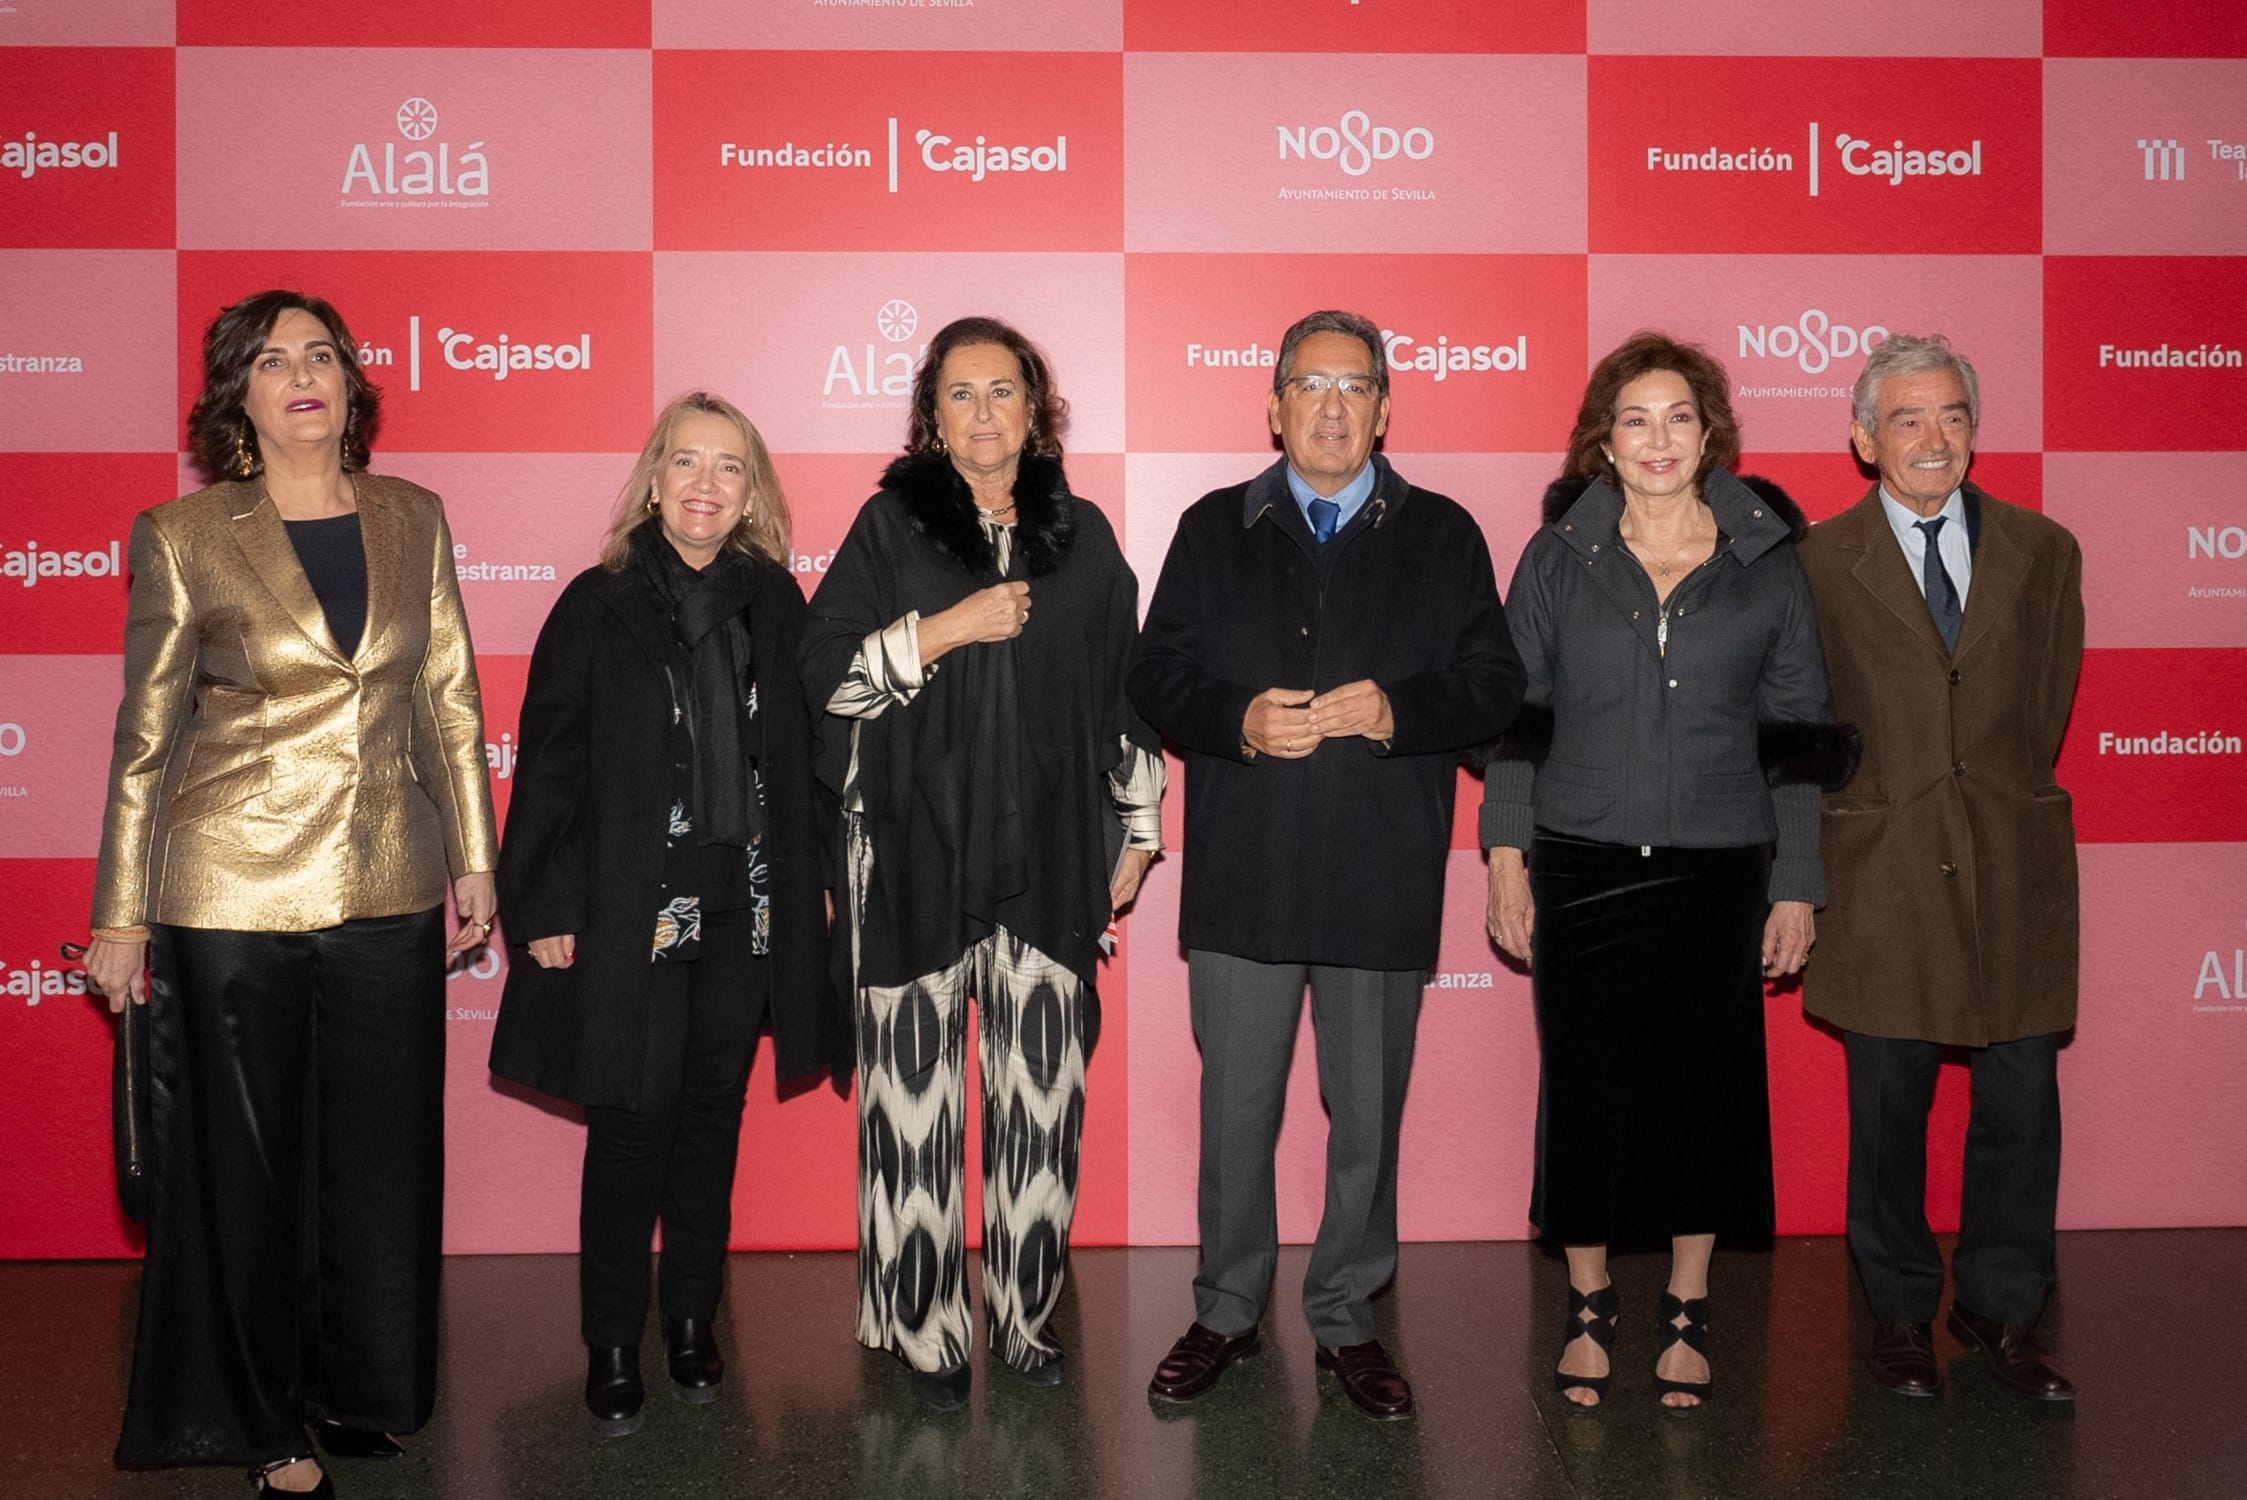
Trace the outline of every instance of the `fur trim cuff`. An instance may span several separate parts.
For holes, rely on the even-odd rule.
[[[1462,753],[1462,761],[1470,767],[1482,768],[1499,761],[1524,761],[1540,766],[1550,751],[1554,727],[1554,714],[1549,705],[1525,703],[1510,726],[1499,735]]]
[[[1758,724],[1758,756],[1768,785],[1811,784],[1826,792],[1836,792],[1848,785],[1856,773],[1861,755],[1861,735],[1854,723],[1764,722]]]

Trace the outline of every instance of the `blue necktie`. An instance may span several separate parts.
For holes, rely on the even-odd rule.
[[[1336,502],[1326,499],[1312,499],[1308,505],[1308,516],[1317,542],[1322,545],[1329,541],[1334,533],[1339,515],[1339,507]]]
[[[1954,583],[1941,561],[1937,540],[1947,518],[1938,516],[1914,524],[1924,534],[1923,586],[1933,619],[1947,647],[1955,649],[1962,619],[1962,605]]]

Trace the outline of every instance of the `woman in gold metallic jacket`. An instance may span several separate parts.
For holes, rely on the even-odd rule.
[[[114,1007],[149,1005],[153,1190],[134,1366],[118,1461],[131,1464],[244,1462],[262,1491],[334,1494],[306,1435],[314,1421],[330,1454],[384,1455],[433,1410],[441,1215],[445,962],[490,936],[496,855],[474,661],[439,498],[415,485],[363,472],[377,402],[335,309],[312,297],[269,291],[226,308],[205,334],[205,385],[189,421],[197,458],[224,482],[142,513],[131,532],[132,597],[87,971]],[[461,922],[447,949],[447,879]]]

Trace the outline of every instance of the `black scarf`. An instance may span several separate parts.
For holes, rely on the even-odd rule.
[[[665,667],[676,686],[684,677],[684,694],[674,693],[691,743],[691,780],[684,794],[698,843],[746,848],[765,832],[764,811],[755,793],[752,757],[745,732],[748,697],[753,690],[750,642],[744,617],[754,592],[750,558],[728,548],[700,572],[690,567],[651,520],[631,535],[630,565],[666,612],[673,631],[674,661]]]
[[[1023,724],[1018,643],[983,643],[955,654],[945,665],[966,718],[962,786],[953,792],[964,805],[960,909],[987,928],[1000,925],[1002,905],[1023,896],[1031,884],[1029,845],[1041,832],[1029,826],[1025,811]],[[981,522],[974,493],[947,455],[939,453],[909,454],[890,462],[882,485],[901,499],[910,527],[933,548],[984,584],[1010,579],[1044,580],[1062,567],[1076,537],[1067,479],[1059,458],[1020,454],[1010,493],[1017,511],[1007,571],[998,571],[996,544]]]

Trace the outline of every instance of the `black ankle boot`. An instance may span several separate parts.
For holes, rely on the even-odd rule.
[[[725,1364],[719,1351],[712,1321],[698,1318],[666,1319],[665,1324],[668,1374],[675,1397],[688,1404],[704,1404],[717,1400]]]
[[[614,1347],[591,1346],[584,1400],[596,1430],[605,1437],[620,1437],[636,1431],[643,1417],[644,1389],[639,1370],[638,1345]]]

